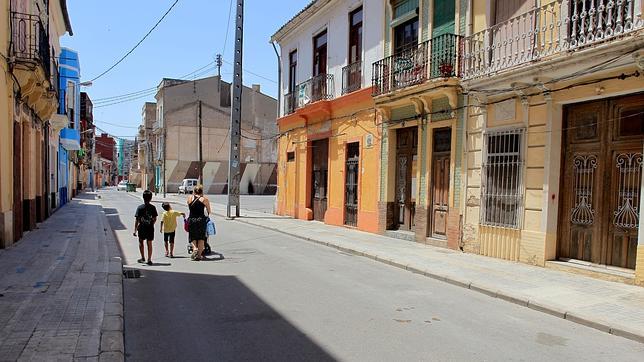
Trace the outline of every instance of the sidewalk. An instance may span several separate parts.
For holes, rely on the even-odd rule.
[[[59,210],[36,229],[28,233],[14,247],[0,251],[0,360],[99,360],[120,361],[124,360],[123,341],[122,269],[119,250],[105,216],[93,193],[87,193],[80,196]]]
[[[236,221],[264,228],[364,257],[504,300],[609,333],[644,343],[644,288],[620,283],[605,281],[566,272],[459,252],[447,249],[434,247],[340,227],[331,226],[318,222],[305,221],[264,213],[242,210],[241,215]],[[183,205],[186,198],[170,195],[165,199],[155,196],[154,201],[168,201]],[[225,217],[226,205],[213,203],[213,213]]]

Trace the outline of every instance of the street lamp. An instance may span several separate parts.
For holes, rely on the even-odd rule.
[[[78,84],[82,87],[90,87],[94,84],[93,83],[92,81],[85,81],[87,82],[82,82]]]

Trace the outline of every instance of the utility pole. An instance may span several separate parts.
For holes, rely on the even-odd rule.
[[[218,77],[221,78],[221,68],[223,64],[222,56],[221,54],[217,54],[216,57],[216,64],[218,71]]]
[[[198,132],[199,154],[199,184],[203,185],[203,154],[202,131],[202,102],[200,99],[198,102]]]
[[[165,124],[164,123],[163,136],[163,196],[165,199],[167,195],[166,178],[166,154],[167,134],[167,128]]]
[[[239,217],[240,213],[240,206],[239,187],[241,175],[240,170],[241,117],[242,95],[243,83],[242,83],[243,41],[243,28],[244,6],[244,0],[237,0],[235,43],[234,73],[233,80],[233,94],[231,112],[230,135],[230,148],[229,161],[227,217],[230,218]]]

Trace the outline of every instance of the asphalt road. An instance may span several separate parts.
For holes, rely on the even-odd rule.
[[[224,255],[211,261],[193,262],[187,257],[185,232],[178,230],[177,252],[182,258],[169,259],[164,257],[162,240],[155,241],[155,266],[136,265],[138,257],[137,243],[132,236],[134,210],[139,203],[131,194],[103,190],[100,194],[111,225],[116,230],[128,269],[140,270],[142,278],[124,279],[126,359],[134,361],[173,361],[177,360],[260,361],[311,360],[378,361],[429,360],[433,361],[498,360],[545,361],[642,361],[644,354],[644,345],[477,293],[369,260],[237,222],[216,218],[218,233],[211,241],[214,250]],[[184,212],[185,207],[177,203],[175,208]]]

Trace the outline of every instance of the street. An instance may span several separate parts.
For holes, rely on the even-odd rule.
[[[216,218],[218,234],[210,242],[214,251],[222,255],[212,255],[209,261],[193,262],[186,255],[186,232],[177,229],[176,259],[165,258],[161,233],[157,233],[154,248],[153,266],[137,265],[138,245],[132,234],[134,210],[142,201],[128,193],[106,190],[98,192],[110,224],[115,231],[123,253],[125,270],[140,270],[141,277],[124,279],[125,358],[133,361],[148,360],[488,360],[602,360],[637,361],[644,355],[644,345],[480,294],[372,261],[245,224]],[[179,211],[186,211],[185,204],[178,202],[172,206]],[[160,204],[153,199],[155,206],[161,211]]]

